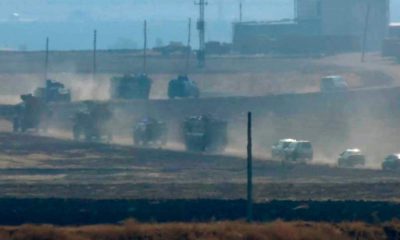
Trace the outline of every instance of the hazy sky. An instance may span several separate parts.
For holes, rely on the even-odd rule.
[[[52,39],[52,49],[87,49],[91,47],[92,38],[91,33],[95,28],[99,30],[99,48],[119,48],[140,46],[143,37],[141,23],[144,19],[148,19],[149,29],[149,45],[153,46],[158,42],[165,44],[171,41],[186,41],[187,18],[192,17],[195,21],[198,16],[198,9],[194,4],[194,0],[0,0],[0,25],[0,48],[38,50],[43,48],[44,39],[48,36]],[[238,20],[239,12],[239,0],[210,0],[206,11],[207,21],[207,40],[230,42],[232,37],[232,21]],[[293,17],[293,0],[243,0],[243,17],[244,21],[259,20],[276,20]],[[400,21],[400,0],[392,0],[392,21]],[[197,34],[193,29],[193,45],[197,45]]]
[[[174,20],[178,20],[185,19],[189,17],[197,17],[198,11],[194,5],[192,0],[0,0],[0,20],[7,20],[12,19],[13,14],[17,13],[22,20],[54,21],[77,20],[92,20],[99,21],[103,20],[107,21],[112,20],[138,20],[146,18],[150,20],[159,20],[163,19]],[[268,20],[285,18],[289,18],[293,16],[293,0],[241,0],[243,3],[243,8],[244,18],[248,20]],[[207,17],[211,19],[227,20],[231,21],[238,18],[239,12],[238,8],[240,0],[208,0]],[[400,21],[400,0],[391,0],[392,4],[392,19],[395,21]]]
[[[194,17],[199,13],[192,0],[2,0],[0,3],[0,13],[1,19],[9,19],[13,13],[18,13],[22,19],[27,19],[45,21],[60,21],[68,19],[81,18],[100,20],[117,20],[158,19],[178,20],[183,18]],[[292,0],[242,0],[244,8],[244,16],[248,19],[267,19],[286,18],[292,16],[293,11]],[[208,0],[207,15],[210,19],[219,19],[232,20],[239,17],[239,0]]]

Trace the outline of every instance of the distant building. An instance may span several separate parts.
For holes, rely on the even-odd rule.
[[[377,50],[381,48],[383,40],[388,33],[389,19],[389,0],[294,0],[295,12],[295,16],[294,20],[269,22],[242,22],[234,23],[234,32],[233,41],[234,49],[241,52],[260,52],[256,48],[262,47],[262,42],[268,45],[267,49],[258,49],[262,52],[275,47],[273,43],[281,39],[285,39],[289,43],[288,38],[292,39],[294,45],[297,38],[303,41],[304,45],[314,45],[319,39],[319,47],[323,48],[328,47],[330,42],[341,50],[354,50],[358,48],[362,45],[365,30],[367,32],[366,44],[367,50]],[[270,39],[274,39],[272,44]],[[346,47],[346,42],[350,44]]]

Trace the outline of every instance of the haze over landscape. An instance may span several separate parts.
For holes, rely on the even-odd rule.
[[[0,240],[116,240],[135,239],[160,240],[400,240],[400,222],[400,32],[400,19],[400,0],[209,0],[206,6],[202,0],[161,0],[0,0]],[[240,1],[243,7],[243,20],[239,21]],[[191,21],[191,35],[187,35],[189,17]],[[205,6],[205,20],[201,15]]]
[[[198,16],[198,9],[192,1],[182,0],[161,1],[153,0],[116,0],[112,1],[104,0],[87,0],[83,1],[67,0],[5,0],[0,2],[0,48],[22,50],[43,50],[44,40],[47,36],[51,36],[52,42],[52,49],[59,50],[68,50],[89,49],[91,45],[91,34],[94,28],[99,30],[99,49],[123,49],[140,48],[142,40],[142,23],[144,19],[148,19],[149,29],[149,46],[165,45],[172,41],[186,42],[187,19],[190,17],[196,20]],[[206,9],[207,27],[206,41],[210,40],[228,42],[232,42],[232,22],[239,20],[239,0],[215,0],[209,2]],[[292,0],[243,0],[243,21],[259,21],[289,19],[293,18],[294,9]],[[400,0],[391,0],[391,21],[400,21]],[[198,47],[197,31],[193,30],[193,46]]]

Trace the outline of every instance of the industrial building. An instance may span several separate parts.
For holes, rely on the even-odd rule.
[[[389,11],[390,5],[389,0],[294,0],[294,19],[270,22],[237,22],[233,24],[233,46],[236,51],[244,53],[265,53],[277,51],[280,52],[314,52],[351,51],[359,50],[364,44],[364,36],[366,36],[365,41],[365,46],[367,50],[377,50],[381,49],[383,39],[388,33],[388,29],[390,21]]]

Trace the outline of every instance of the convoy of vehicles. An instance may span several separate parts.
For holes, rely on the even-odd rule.
[[[13,121],[13,132],[25,132],[31,129],[35,131],[46,130],[51,116],[50,104],[71,101],[71,92],[62,83],[51,80],[46,80],[46,85],[35,90],[34,94],[21,95],[22,102],[15,106]],[[202,152],[220,152],[224,150],[228,142],[227,137],[227,122],[208,115],[190,116],[184,121],[183,128],[184,143],[187,150]],[[75,140],[95,141],[112,141],[111,121],[113,115],[107,104],[90,101],[86,101],[82,109],[76,112],[73,117],[73,136]],[[123,99],[127,100],[138,99],[149,99],[152,80],[145,74],[127,75],[112,78],[110,90],[112,99]],[[288,138],[279,140],[271,149],[271,159],[293,163],[308,163],[313,160],[314,153],[311,141],[297,140]],[[167,142],[167,127],[164,122],[151,118],[143,118],[134,124],[132,136],[134,144],[140,146],[164,146]],[[168,83],[168,98],[176,98],[199,97],[199,90],[195,82],[191,80],[186,76],[181,75]],[[347,149],[339,155],[337,162],[338,167],[348,168],[361,167],[366,164],[365,155],[358,149]],[[321,92],[345,91],[349,88],[343,76],[326,76],[321,79]],[[382,164],[382,170],[400,170],[400,154],[391,154],[385,158]]]

